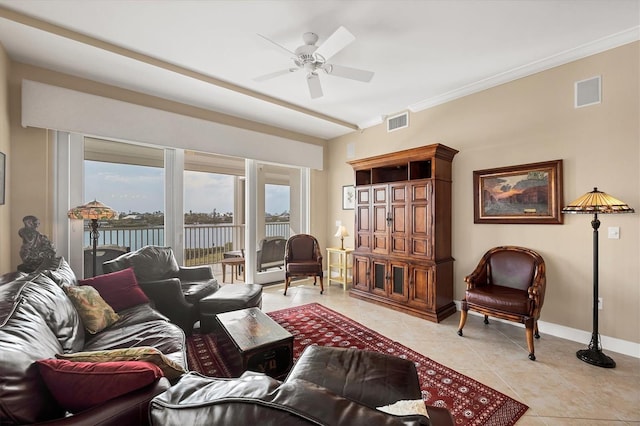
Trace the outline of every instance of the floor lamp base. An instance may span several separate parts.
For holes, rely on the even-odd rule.
[[[584,349],[576,352],[576,356],[581,360],[590,364],[605,368],[615,368],[616,364],[614,360],[606,355],[600,350],[590,349]]]

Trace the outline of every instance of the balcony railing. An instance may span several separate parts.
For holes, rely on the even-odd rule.
[[[225,252],[244,249],[245,225],[184,225],[184,260],[185,266],[193,266],[219,263]],[[146,245],[164,245],[164,227],[160,226],[146,227],[101,227],[98,245],[112,245],[124,247],[128,247],[131,251],[136,250]],[[266,236],[278,236],[289,237],[289,222],[266,223]],[[85,247],[91,245],[89,229],[85,227],[84,238]]]

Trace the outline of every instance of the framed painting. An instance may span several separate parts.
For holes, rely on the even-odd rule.
[[[562,160],[552,161],[474,171],[473,175],[474,211],[474,223],[519,224],[562,224],[563,218],[561,213],[562,203]]]
[[[352,185],[342,186],[342,210],[353,210],[355,207],[355,187]]]

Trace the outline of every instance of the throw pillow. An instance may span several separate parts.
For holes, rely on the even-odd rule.
[[[95,334],[103,330],[119,320],[118,314],[113,310],[111,306],[104,301],[96,289],[90,286],[72,286],[64,285],[63,289],[72,302],[78,312],[86,330],[91,334]]]
[[[135,361],[95,363],[87,362],[75,362],[58,359],[46,359],[36,361],[41,375],[48,389],[60,406],[71,413],[77,413],[103,403],[109,400],[149,385],[162,377],[162,371],[156,365],[146,362]]]
[[[148,346],[137,347],[98,351],[70,353],[66,354],[56,354],[56,358],[75,361],[94,362],[125,361],[143,361],[150,362],[158,366],[162,371],[165,377],[171,380],[179,377],[186,372],[184,368],[164,355],[158,349]]]
[[[393,404],[377,407],[378,410],[394,415],[412,415],[417,414],[429,417],[428,413],[426,408],[425,401],[421,400],[400,400]]]
[[[117,312],[140,304],[149,303],[149,299],[139,286],[132,267],[123,270],[102,275],[79,281],[79,285],[88,285],[97,289],[103,299]]]

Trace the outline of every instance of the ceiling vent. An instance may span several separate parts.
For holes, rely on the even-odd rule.
[[[387,131],[390,132],[404,128],[407,128],[409,125],[408,120],[409,122],[409,116],[408,111],[400,114],[393,116],[387,118]]]

